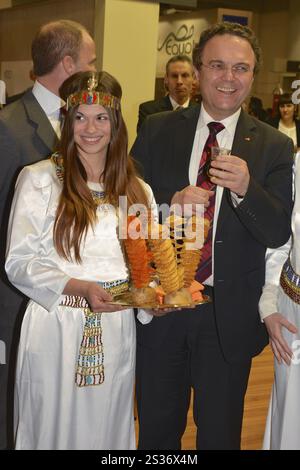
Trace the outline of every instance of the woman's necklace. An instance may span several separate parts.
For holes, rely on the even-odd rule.
[[[55,166],[55,168],[56,174],[58,179],[63,183],[64,179],[64,170],[63,159],[60,154],[57,152],[53,154],[52,153],[51,160]],[[97,205],[108,203],[106,196],[104,191],[101,191],[93,190],[89,188],[90,191],[93,199],[96,205],[99,206]]]

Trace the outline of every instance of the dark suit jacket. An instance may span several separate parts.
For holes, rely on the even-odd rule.
[[[7,224],[14,187],[15,180],[21,168],[25,165],[31,164],[50,155],[57,142],[57,137],[47,117],[35,98],[31,90],[27,90],[20,99],[5,107],[0,113],[0,212],[1,234],[0,253],[1,267],[0,290],[0,323],[6,321],[13,326],[18,309],[23,298],[8,282],[4,270],[4,262]],[[8,306],[15,306],[8,314],[7,310]],[[5,320],[2,318],[6,316]]]
[[[258,303],[265,278],[265,252],[267,247],[278,247],[288,240],[290,233],[290,218],[292,207],[292,163],[293,145],[291,139],[267,125],[241,112],[236,131],[231,154],[241,157],[247,162],[250,174],[250,182],[247,194],[237,208],[233,207],[229,190],[224,190],[217,224],[214,248],[214,302],[218,332],[224,356],[230,362],[238,362],[246,360],[259,353],[268,341],[266,331],[258,315]],[[158,204],[169,203],[174,193],[189,185],[189,164],[200,108],[193,107],[174,113],[166,113],[150,116],[142,127],[132,149],[132,155],[143,167],[145,179],[151,186]],[[151,340],[145,333],[145,341]],[[185,312],[176,312],[179,316]],[[138,328],[147,329],[147,325]]]
[[[137,132],[138,132],[142,124],[146,118],[147,116],[158,113],[166,111],[173,111],[173,108],[168,94],[166,96],[162,98],[157,100],[153,100],[140,104],[139,109],[139,115],[137,127]],[[192,107],[197,105],[197,104],[191,101],[189,103],[189,107]]]

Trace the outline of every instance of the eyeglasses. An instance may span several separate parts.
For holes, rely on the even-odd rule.
[[[224,62],[220,61],[213,61],[208,64],[201,63],[200,66],[203,66],[209,69],[215,73],[220,75],[222,74],[229,69],[230,69],[232,74],[236,76],[241,76],[246,74],[252,71],[249,65],[244,63],[238,64],[231,66],[226,65]]]

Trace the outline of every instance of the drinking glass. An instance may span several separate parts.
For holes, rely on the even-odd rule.
[[[210,176],[209,172],[212,160],[215,160],[218,155],[230,155],[231,151],[232,150],[224,147],[214,146],[212,146],[211,148],[211,152],[210,157],[207,162],[206,165],[207,175]]]

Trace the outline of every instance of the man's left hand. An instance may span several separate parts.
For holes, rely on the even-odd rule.
[[[227,188],[239,196],[244,197],[248,189],[250,177],[248,167],[246,162],[242,159],[238,157],[231,155],[220,155],[215,158],[211,163],[211,167],[209,171],[210,178],[211,182],[222,187]]]

